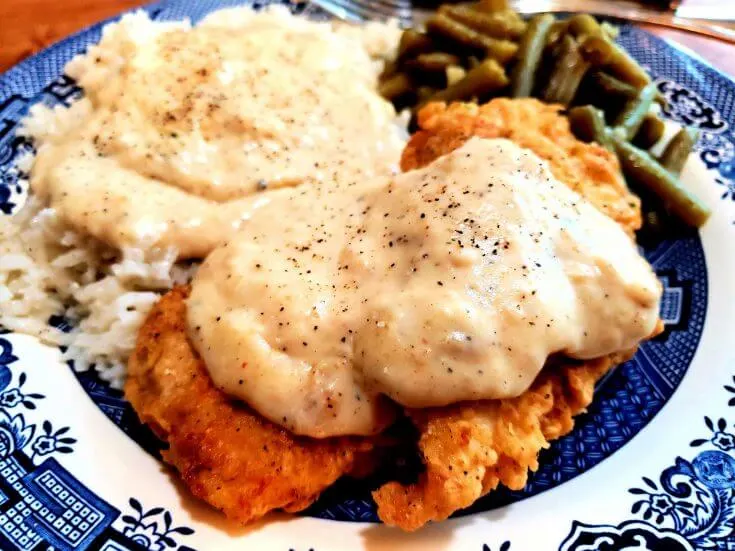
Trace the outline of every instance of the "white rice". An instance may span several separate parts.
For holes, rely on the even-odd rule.
[[[86,370],[93,364],[103,379],[118,387],[122,384],[127,357],[134,348],[137,330],[151,307],[158,299],[161,292],[190,279],[194,267],[175,264],[176,252],[130,248],[119,252],[110,248],[93,238],[82,235],[65,227],[53,209],[45,207],[37,198],[31,196],[21,210],[13,216],[0,218],[0,324],[9,330],[34,335],[45,343],[67,347],[63,359],[74,360],[75,369]],[[71,332],[65,333],[47,323],[52,315],[64,315],[74,326]]]
[[[72,360],[76,369],[82,371],[94,366],[102,379],[119,388],[124,381],[127,358],[134,348],[138,329],[152,306],[173,285],[190,281],[196,264],[178,264],[176,250],[151,250],[141,247],[118,251],[93,238],[73,231],[60,220],[55,211],[31,194],[21,209],[11,216],[0,216],[0,325],[12,331],[33,335],[47,344],[65,347],[64,360]],[[85,117],[91,107],[89,100],[81,99],[68,108],[35,105],[16,133],[36,140],[66,133]],[[341,26],[340,32],[356,35],[376,61],[376,73],[379,69],[377,58],[388,56],[397,43],[399,32],[396,24],[370,24],[363,27]],[[141,12],[127,16],[105,28],[104,33],[146,34],[172,24],[153,23]],[[241,23],[255,13],[249,8],[238,8],[209,15],[208,23]],[[49,325],[49,319],[57,314],[66,317],[73,327],[69,333]],[[88,56],[78,56],[67,65],[66,72],[73,76],[87,64]],[[23,155],[17,162],[17,169],[26,175],[32,167],[33,156]],[[288,17],[280,6],[272,9]],[[175,24],[187,28],[187,22]]]

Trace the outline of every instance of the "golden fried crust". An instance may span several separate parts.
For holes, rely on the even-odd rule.
[[[170,445],[162,457],[180,472],[182,478],[193,494],[220,509],[230,518],[246,523],[274,509],[297,511],[309,506],[323,490],[344,474],[362,466],[372,447],[371,440],[363,438],[334,438],[321,440],[298,437],[269,422],[245,406],[228,400],[225,394],[214,387],[203,363],[191,346],[186,335],[185,299],[189,288],[180,287],[166,294],[152,310],[139,333],[136,350],[130,359],[125,394],[142,420]]]
[[[474,136],[489,138],[506,138],[531,151],[548,162],[555,177],[585,197],[600,210],[623,226],[631,234],[641,226],[640,200],[629,192],[622,177],[617,159],[612,153],[595,143],[587,144],[576,139],[570,130],[567,118],[561,115],[562,106],[543,103],[533,98],[523,99],[497,98],[482,106],[466,103],[430,103],[418,113],[419,131],[412,136],[403,152],[401,166],[404,171],[424,166],[440,156],[452,151]]]
[[[274,509],[300,510],[312,503],[320,492],[343,474],[363,469],[373,461],[371,450],[378,439],[344,438],[317,440],[295,436],[265,420],[246,407],[227,400],[226,395],[214,387],[203,364],[190,345],[186,335],[185,299],[189,289],[179,287],[163,297],[153,310],[139,333],[136,351],[130,360],[126,394],[143,421],[150,425],[170,446],[163,458],[177,469],[193,493],[243,523]],[[469,402],[446,407],[406,411],[421,435],[418,446],[426,468],[415,484],[405,486],[391,481],[373,493],[382,521],[413,531],[430,521],[443,520],[456,511],[466,507],[501,484],[519,490],[526,484],[528,472],[538,469],[538,452],[573,428],[573,416],[583,412],[592,399],[595,382],[614,365],[630,356],[633,352],[583,362],[561,361],[546,367],[528,391],[513,399]],[[408,170],[422,166],[458,147],[472,136],[508,138],[549,161],[553,174],[623,226],[631,235],[641,224],[639,201],[624,185],[615,156],[595,144],[584,144],[574,139],[559,106],[547,105],[532,99],[516,100],[501,98],[484,105],[430,103],[419,114],[420,131],[412,137],[403,153],[402,168]]]
[[[549,442],[571,431],[574,416],[584,411],[591,401],[596,381],[615,364],[631,356],[633,352],[624,356],[612,356],[582,363],[547,367],[526,393],[511,399],[478,401],[439,408],[406,411],[420,432],[419,448],[426,470],[414,485],[403,486],[396,482],[386,484],[373,493],[381,521],[412,532],[430,521],[444,520],[457,510],[467,507],[502,483],[510,489],[519,490],[525,486],[529,470],[537,471],[539,450],[549,447]]]
[[[583,411],[592,400],[595,383],[608,370],[634,353],[630,352],[580,363],[570,361],[545,368],[528,391],[513,399],[479,401],[438,408],[406,411],[420,432],[419,448],[426,470],[415,484],[403,486],[396,482],[387,483],[373,493],[381,520],[406,530],[416,530],[428,522],[443,520],[456,511],[468,506],[501,484],[518,491],[525,486],[529,472],[538,469],[538,453],[556,439],[573,430],[573,417]],[[431,103],[418,112],[419,131],[413,135],[403,152],[401,169],[409,170],[427,165],[436,158],[452,151],[472,137],[506,138],[546,159],[555,177],[585,197],[600,210],[615,220],[631,235],[641,224],[640,201],[625,187],[615,156],[598,145],[579,142],[571,133],[567,119],[559,114],[562,106],[545,104],[534,99],[514,100],[499,97],[484,105]]]

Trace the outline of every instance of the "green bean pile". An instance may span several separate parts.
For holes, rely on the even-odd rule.
[[[553,14],[539,14],[526,21],[517,12],[510,10],[506,0],[481,0],[475,3],[443,5],[427,20],[425,30],[407,29],[403,32],[395,60],[387,62],[380,79],[380,93],[400,110],[408,108],[415,112],[429,101],[470,101],[483,103],[494,97],[534,97],[564,106],[573,132],[580,140],[598,143],[617,154],[628,184],[644,198],[645,221],[648,226],[660,226],[673,216],[690,226],[699,227],[707,220],[711,211],[680,182],[679,175],[697,139],[696,133],[685,127],[670,141],[660,156],[655,157],[648,151],[662,139],[666,125],[651,111],[654,103],[666,103],[648,74],[615,41],[617,29],[585,13],[558,20]]]

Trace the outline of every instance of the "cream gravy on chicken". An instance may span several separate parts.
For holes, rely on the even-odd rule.
[[[422,169],[354,186],[306,188],[273,201],[254,212],[246,227],[208,257],[196,276],[188,303],[189,334],[216,384],[269,419],[297,433],[315,437],[376,433],[391,419],[392,407],[385,397],[411,408],[440,406],[464,400],[505,398],[519,395],[529,387],[550,355],[558,353],[583,360],[631,348],[652,333],[657,321],[661,287],[654,273],[623,229],[553,177],[543,160],[508,141],[475,139]]]

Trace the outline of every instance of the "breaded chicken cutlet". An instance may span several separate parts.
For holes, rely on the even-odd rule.
[[[259,518],[272,510],[301,511],[315,501],[321,492],[343,475],[362,472],[371,464],[374,439],[342,437],[321,440],[295,436],[270,422],[244,405],[233,401],[213,386],[206,369],[186,336],[186,287],[178,287],[163,297],[154,307],[140,331],[136,350],[130,360],[125,392],[139,416],[168,446],[162,457],[179,472],[184,482],[194,495],[224,512],[227,517],[243,523]],[[515,399],[482,401],[440,408],[406,411],[420,432],[419,449],[426,468],[415,485],[404,486],[392,481],[373,493],[382,521],[411,531],[432,520],[440,520],[469,505],[501,483],[514,490],[524,487],[529,470],[536,470],[538,452],[548,446],[548,442],[571,431],[574,419],[591,401],[595,382],[612,366],[628,358],[619,355],[584,363],[572,363],[545,370],[529,391]]]
[[[591,361],[570,363],[546,368],[528,391],[513,399],[475,401],[439,408],[405,411],[420,433],[419,451],[426,469],[415,484],[405,486],[395,482],[389,482],[373,493],[381,521],[408,531],[416,530],[428,522],[444,520],[456,511],[468,507],[501,484],[513,490],[521,490],[526,484],[529,472],[538,470],[538,453],[549,446],[549,442],[569,433],[574,425],[573,417],[583,412],[592,400],[595,383],[612,367],[632,357],[633,350],[625,354],[613,355]]]
[[[245,523],[274,509],[299,511],[311,504],[323,490],[341,476],[362,470],[371,462],[377,438],[340,437],[320,440],[296,436],[269,422],[243,404],[236,403],[215,387],[186,335],[186,288],[177,288],[160,300],[141,329],[136,350],[130,360],[126,394],[141,418],[170,446],[162,457],[177,469],[193,494],[222,510],[229,517]],[[582,362],[557,358],[547,366],[528,391],[515,398],[479,401],[405,412],[420,433],[418,447],[425,469],[414,484],[387,483],[373,493],[381,520],[406,530],[414,530],[431,521],[443,520],[502,484],[514,490],[525,486],[529,472],[538,469],[538,452],[573,428],[573,416],[583,412],[592,400],[595,383],[613,366],[629,358],[636,350]],[[614,156],[599,146],[576,141],[558,107],[531,100],[497,99],[481,107],[469,104],[429,104],[419,113],[420,130],[409,141],[401,160],[404,171],[420,167],[457,148],[472,136],[508,138],[547,160],[555,177],[580,193],[632,235],[640,225],[639,200],[627,190]]]
[[[602,212],[620,224],[632,237],[634,231],[641,227],[640,199],[627,189],[616,155],[597,144],[580,142],[571,132],[568,119],[560,114],[564,106],[544,103],[534,98],[519,99],[497,98],[483,105],[468,103],[430,103],[418,112],[419,130],[412,135],[402,154],[401,169],[407,171],[426,166],[435,159],[460,147],[472,137],[493,138],[504,138],[532,151],[539,157],[547,161],[553,176],[584,197]]]
[[[635,350],[584,362],[567,362],[544,370],[528,391],[513,399],[480,401],[439,408],[406,411],[420,432],[419,449],[426,468],[415,485],[406,486],[390,482],[374,493],[380,519],[408,531],[418,529],[426,523],[445,519],[458,510],[467,507],[501,484],[518,491],[525,486],[529,472],[538,469],[538,453],[556,439],[570,432],[574,425],[573,416],[583,413],[592,400],[595,383],[612,367],[632,357]],[[499,97],[484,105],[457,103],[448,106],[443,103],[429,104],[419,112],[419,131],[412,136],[403,153],[401,167],[405,171],[423,167],[438,157],[460,147],[473,136],[510,139],[548,161],[554,175],[616,221],[630,234],[641,226],[640,202],[626,187],[614,155],[598,145],[582,143],[573,137],[567,119],[558,114],[562,106],[545,104],[535,99],[515,100]]]
[[[370,439],[354,437],[333,438],[320,440],[296,436],[266,420],[244,404],[232,400],[214,386],[203,363],[191,345],[186,333],[186,307],[187,287],[179,287],[166,294],[153,308],[140,330],[135,351],[130,359],[125,394],[139,416],[168,446],[162,457],[179,472],[184,482],[194,495],[221,510],[229,517],[244,523],[260,517],[272,510],[300,511],[314,502],[322,491],[343,475],[362,470],[369,461],[373,444]]]

